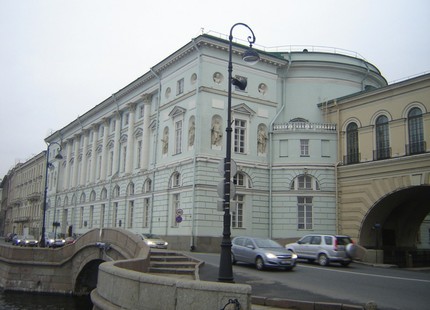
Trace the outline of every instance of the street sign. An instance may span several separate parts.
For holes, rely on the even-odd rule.
[[[222,180],[218,183],[217,188],[217,192],[220,198],[224,198],[224,180]],[[236,185],[235,187],[234,183],[230,183],[230,196],[231,200],[235,195],[236,191]]]

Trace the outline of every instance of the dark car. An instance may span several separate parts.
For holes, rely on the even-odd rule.
[[[286,249],[274,240],[261,238],[249,237],[235,237],[232,241],[232,260],[233,264],[239,261],[247,263],[254,264],[258,270],[262,270],[265,268],[279,268],[287,270],[290,270],[294,268],[296,264],[297,255],[292,251]]]
[[[16,245],[17,246],[21,245],[22,239],[23,241],[24,236],[20,235],[15,235],[12,239],[12,245]]]
[[[12,242],[14,236],[16,236],[16,234],[14,233],[8,233],[5,238],[5,242]]]
[[[329,265],[331,262],[339,263],[343,266],[349,265],[352,261],[352,255],[355,250],[355,246],[350,236],[342,235],[328,235],[312,234],[302,237],[301,239],[294,243],[287,244],[285,247],[295,252],[300,259],[306,259],[311,262],[316,261],[323,266]]]

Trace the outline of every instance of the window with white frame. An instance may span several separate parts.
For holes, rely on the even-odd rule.
[[[232,202],[231,215],[232,223],[232,227],[235,228],[243,228],[244,226],[244,195],[238,194],[237,194]]]
[[[134,210],[134,201],[132,200],[128,202],[128,221],[127,219],[128,228],[133,228],[133,224]]]
[[[89,227],[87,228],[92,228],[93,226],[93,221],[94,209],[94,205],[91,205],[90,208],[89,221],[88,225]]]
[[[297,196],[298,203],[297,201],[298,215],[298,229],[304,230],[308,230],[313,229],[313,212],[312,197],[305,197],[299,196],[298,198]]]
[[[170,187],[172,188],[175,187],[179,187],[181,184],[181,176],[179,172],[176,172],[172,174],[171,179]]]
[[[149,222],[149,218],[150,202],[150,198],[144,198],[143,209],[143,217],[142,226],[145,227],[143,228],[148,227]]]
[[[182,123],[183,125],[182,120],[179,120],[175,122],[175,154],[180,154],[182,150]]]
[[[176,94],[179,95],[183,93],[184,91],[184,80],[183,78],[177,81],[177,90]]]
[[[247,174],[246,174],[242,172],[238,172],[233,178],[233,183],[239,188],[251,188],[251,181]]]
[[[299,175],[292,181],[290,189],[294,190],[320,190],[320,186],[318,180],[314,177],[311,175],[304,173],[306,174]]]
[[[144,184],[144,188],[143,189],[144,193],[148,193],[151,192],[152,188],[152,180],[148,178],[145,182]]]
[[[305,156],[303,157],[309,156],[309,140],[307,139],[300,139],[300,156]]]
[[[105,215],[105,211],[106,207],[105,204],[101,204],[100,213],[100,228],[103,228],[104,227]]]
[[[180,209],[180,194],[178,193],[176,193],[172,195],[172,207],[173,215],[172,217],[173,221],[172,226],[174,227],[178,227],[179,225],[178,221],[176,220],[177,214],[177,210]]]
[[[244,154],[246,151],[246,139],[247,121],[242,119],[235,119],[234,124],[234,151],[235,153]]]

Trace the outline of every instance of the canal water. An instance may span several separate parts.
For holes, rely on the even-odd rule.
[[[37,294],[25,292],[19,292],[5,291],[0,288],[0,309],[3,310],[92,310],[92,304],[89,296],[79,297],[67,295],[51,294]]]

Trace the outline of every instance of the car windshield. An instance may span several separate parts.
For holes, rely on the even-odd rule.
[[[144,238],[151,239],[159,239],[161,238],[157,235],[153,234],[143,234]]]
[[[255,239],[255,241],[256,245],[260,248],[268,248],[279,247],[283,247],[278,243],[270,239]]]

